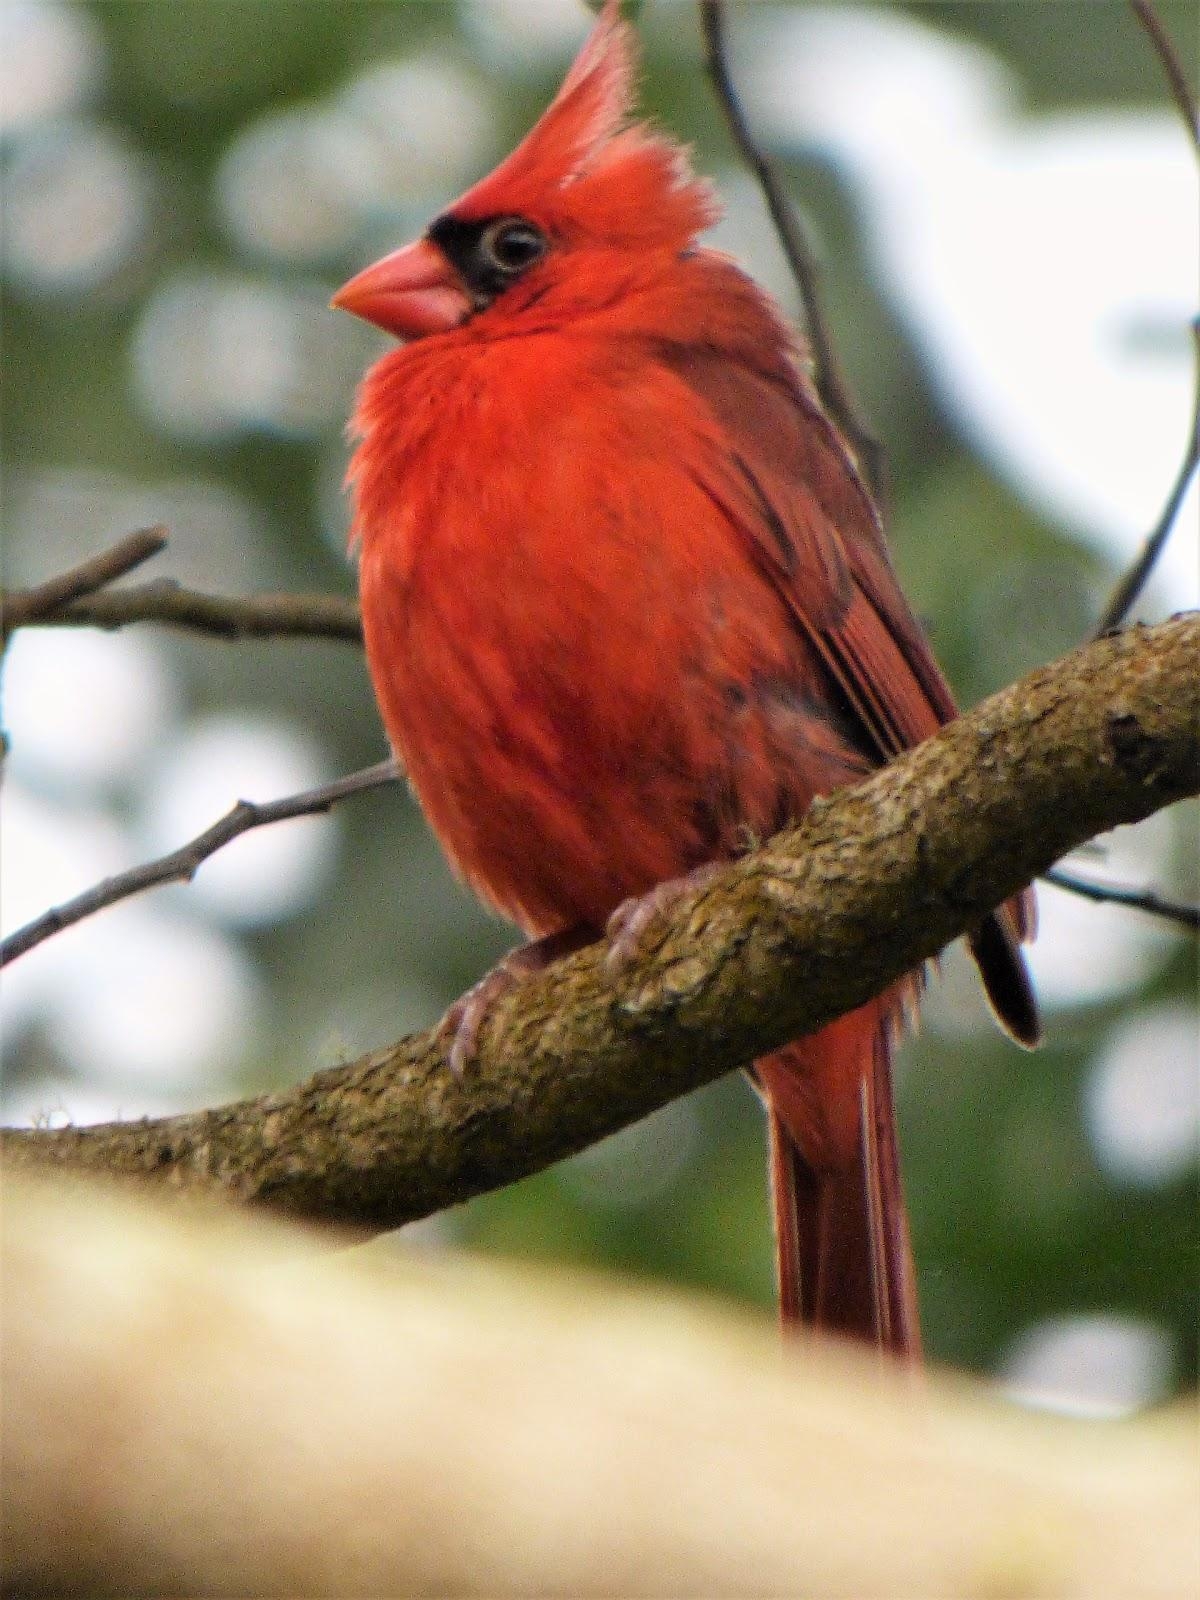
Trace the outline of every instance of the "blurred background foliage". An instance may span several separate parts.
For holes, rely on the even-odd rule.
[[[358,375],[381,341],[324,307],[341,279],[415,231],[508,149],[549,98],[588,21],[575,0],[418,4],[379,0],[5,0],[2,73],[5,582],[34,583],[141,523],[167,522],[173,542],[154,570],[223,592],[285,587],[348,592],[343,428]],[[1123,5],[990,2],[917,6],[732,6],[733,57],[751,116],[780,160],[820,245],[831,319],[849,372],[891,456],[895,558],[961,699],[969,703],[1079,640],[1161,502],[1182,448],[1189,407],[1188,317],[1194,313],[1193,175],[1151,51]],[[1198,1107],[1194,943],[1163,925],[1047,892],[1036,965],[1048,1015],[1046,1048],[1026,1057],[995,1034],[959,954],[949,956],[899,1078],[900,1113],[929,1347],[935,1357],[1002,1374],[1013,1390],[1112,1415],[1171,1394],[1196,1379]],[[195,884],[125,905],[35,951],[5,975],[6,1117],[87,1119],[176,1109],[281,1084],[433,1020],[512,940],[449,876],[410,799],[390,790],[240,843],[203,868]],[[360,654],[349,645],[285,642],[228,645],[145,629],[108,636],[47,630],[19,634],[6,661],[5,927],[112,871],[179,842],[244,795],[264,800],[375,760],[385,753]],[[767,1304],[773,1292],[759,1110],[744,1083],[730,1079],[546,1174],[407,1231],[413,1242],[594,1264]],[[649,0],[638,19],[646,43],[645,108],[692,143],[729,203],[716,239],[795,307],[753,185],[736,167],[702,75],[693,8]],[[1195,811],[1102,842],[1081,869],[1196,897]],[[1195,604],[1194,497],[1144,614]],[[1191,7],[1164,5],[1163,18],[1185,45],[1194,37]]]

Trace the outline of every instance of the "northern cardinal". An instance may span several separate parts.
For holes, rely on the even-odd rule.
[[[368,371],[352,424],[359,441],[350,470],[368,663],[388,735],[455,870],[534,941],[516,967],[601,936],[615,908],[800,819],[814,797],[860,778],[955,715],[955,704],[893,574],[877,514],[846,447],[818,404],[799,343],[775,303],[728,258],[697,243],[719,206],[679,145],[631,119],[632,33],[610,0],[552,104],[516,150],[412,242],[351,279],[333,302],[406,341]],[[859,1337],[912,1359],[921,1349],[913,1266],[900,1180],[891,1083],[893,1041],[922,984],[916,973],[890,993],[754,1065],[752,1074],[767,1109],[782,1318]],[[1017,941],[1029,932],[1031,903],[1018,899],[986,919],[970,943],[998,1018],[1023,1043],[1035,1042],[1038,1017]]]

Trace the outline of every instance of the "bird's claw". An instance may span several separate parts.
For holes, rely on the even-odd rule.
[[[438,1038],[452,1035],[447,1064],[452,1075],[461,1082],[476,1053],[483,1025],[496,1002],[526,978],[542,971],[560,957],[570,953],[595,938],[591,929],[572,928],[532,941],[509,952],[445,1012],[437,1030]]]
[[[684,896],[708,885],[721,869],[722,863],[707,863],[679,877],[664,881],[643,895],[631,897],[620,904],[608,919],[606,930],[610,943],[604,959],[605,970],[612,976],[619,975],[632,965],[641,952],[646,932],[653,922],[666,913]]]
[[[513,971],[506,956],[447,1009],[438,1027],[438,1038],[451,1035],[447,1064],[453,1077],[461,1082],[470,1063],[475,1056],[482,1027],[488,1013],[496,1001],[520,980]]]

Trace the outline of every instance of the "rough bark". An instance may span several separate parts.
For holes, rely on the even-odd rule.
[[[3,1149],[10,1167],[40,1162],[134,1176],[185,1191],[217,1191],[290,1214],[368,1230],[388,1229],[542,1169],[688,1091],[863,1002],[941,948],[1072,848],[1117,824],[1132,823],[1200,789],[1200,616],[1190,615],[1090,643],[999,694],[868,781],[816,805],[799,826],[727,868],[709,886],[682,899],[635,964],[614,981],[605,971],[603,947],[587,949],[498,1001],[483,1030],[477,1057],[462,1083],[447,1071],[445,1040],[428,1032],[317,1075],[292,1089],[193,1115],[80,1128],[7,1132]]]

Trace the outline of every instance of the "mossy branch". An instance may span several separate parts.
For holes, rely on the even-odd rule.
[[[1200,616],[1192,614],[1090,643],[1005,690],[862,784],[817,804],[800,825],[723,870],[710,885],[682,899],[635,965],[614,982],[606,972],[603,947],[590,947],[498,1001],[482,1032],[477,1057],[461,1083],[446,1069],[446,1040],[427,1032],[319,1074],[289,1090],[190,1115],[80,1128],[7,1131],[2,1147],[9,1165],[46,1164],[133,1176],[181,1191],[213,1191],[300,1217],[369,1230],[389,1229],[542,1169],[724,1073],[862,1003],[977,923],[982,916],[1084,841],[1200,791]]]

